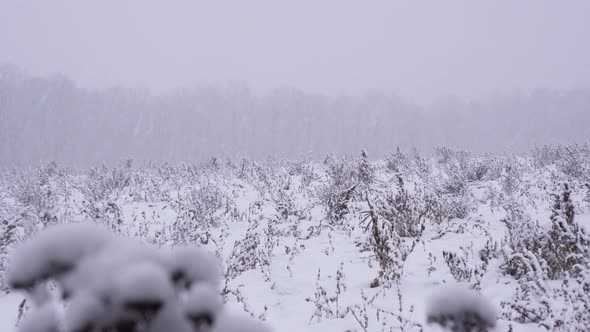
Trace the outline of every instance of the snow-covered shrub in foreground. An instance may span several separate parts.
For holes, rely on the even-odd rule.
[[[444,289],[438,291],[430,300],[427,309],[427,322],[437,324],[450,331],[459,332],[479,332],[488,331],[496,325],[496,319],[497,313],[495,308],[482,296],[474,291],[454,286],[449,286]]]
[[[14,253],[8,278],[12,287],[26,291],[34,303],[34,310],[27,314],[19,328],[21,332],[82,332],[115,331],[119,332],[160,331],[190,332],[197,331],[265,331],[259,323],[239,318],[233,318],[224,312],[221,297],[217,290],[220,277],[219,268],[215,257],[197,248],[183,247],[167,250],[157,250],[152,247],[121,238],[94,224],[74,223],[52,226],[21,245]],[[57,286],[53,292],[49,291],[49,282]],[[66,307],[65,311],[59,310],[63,303]]]

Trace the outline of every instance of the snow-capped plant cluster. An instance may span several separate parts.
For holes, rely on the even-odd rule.
[[[34,307],[19,325],[20,332],[83,332],[116,331],[120,332],[161,331],[195,332],[212,331],[226,332],[237,331],[258,331],[265,330],[261,323],[254,320],[247,321],[239,318],[239,325],[232,321],[236,319],[223,311],[222,299],[216,288],[220,280],[219,265],[215,256],[196,247],[180,246],[167,250],[158,250],[154,247],[116,236],[104,227],[89,223],[71,223],[51,226],[26,241],[15,250],[9,271],[8,282],[13,288],[26,291]],[[65,305],[65,311],[60,309],[60,304]]]
[[[261,162],[215,158],[203,164],[137,164],[130,159],[115,167],[97,167],[89,170],[65,168],[53,163],[36,169],[7,169],[0,171],[0,285],[5,293],[9,291],[6,273],[10,271],[9,257],[14,248],[44,229],[59,224],[89,220],[121,236],[167,250],[195,244],[215,254],[222,264],[219,294],[226,305],[280,329],[382,331],[427,329],[443,320],[429,318],[428,293],[448,284],[458,284],[482,295],[498,313],[494,331],[517,331],[525,329],[584,331],[590,323],[589,242],[587,231],[590,220],[590,148],[586,145],[540,147],[524,155],[478,156],[447,148],[438,148],[432,156],[398,150],[384,160],[372,160],[369,150],[341,158],[332,155],[320,161],[267,159]],[[24,320],[28,314],[26,304],[22,309]]]
[[[488,301],[479,294],[471,290],[455,286],[453,287],[443,287],[429,299],[427,314],[427,321],[431,323],[435,323],[446,329],[459,332],[470,331],[487,331],[495,327],[497,314],[496,309],[490,305]]]

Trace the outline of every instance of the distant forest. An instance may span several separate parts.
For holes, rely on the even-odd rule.
[[[479,153],[521,152],[540,145],[590,141],[590,90],[566,91],[539,90],[528,94],[505,94],[467,103],[456,98],[447,98],[428,106],[420,106],[393,95],[373,93],[362,96],[325,96],[305,93],[297,89],[283,88],[264,95],[255,94],[243,86],[207,87],[182,90],[163,96],[125,89],[89,90],[78,87],[72,80],[61,76],[31,77],[12,67],[0,67],[0,166],[31,165],[54,160],[67,165],[86,165],[102,162],[109,163],[132,157],[139,161],[201,161],[214,157],[251,158],[258,159],[273,155],[289,158],[308,157],[320,158],[328,154],[357,154],[363,147],[374,158],[386,156],[397,148],[408,149],[414,147],[426,152],[443,145]]]

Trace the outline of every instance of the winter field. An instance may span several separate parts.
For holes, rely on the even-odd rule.
[[[4,169],[0,171],[0,310],[0,331],[13,331],[30,306],[23,293],[12,292],[5,281],[13,248],[50,224],[91,220],[124,236],[162,247],[196,243],[219,257],[223,276],[219,291],[230,310],[258,318],[276,332],[305,331],[316,332],[439,331],[437,326],[427,324],[427,312],[433,303],[447,305],[462,298],[432,302],[431,297],[441,289],[458,283],[483,294],[495,308],[498,320],[494,331],[587,331],[590,324],[590,237],[586,234],[590,226],[590,147],[586,145],[540,147],[525,155],[479,156],[442,147],[428,157],[416,151],[397,151],[384,160],[373,160],[366,153],[344,158],[330,156],[321,161],[268,159],[263,161],[213,159],[205,164],[136,164],[130,159],[113,168],[104,166],[87,169],[68,169],[52,163],[33,169]]]

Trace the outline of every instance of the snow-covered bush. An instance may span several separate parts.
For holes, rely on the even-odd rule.
[[[330,288],[320,284],[321,274],[321,270],[318,270],[317,279],[314,292],[313,297],[307,297],[305,301],[313,303],[315,309],[310,320],[310,321],[316,319],[319,323],[323,317],[330,319],[335,319],[343,317],[345,315],[345,311],[342,306],[340,297],[347,289],[344,272],[343,270],[344,266],[342,262],[336,274],[335,278],[336,280],[334,287],[330,287]]]
[[[590,238],[575,220],[574,209],[569,184],[562,184],[556,193],[552,194],[553,200],[550,229],[546,230],[533,222],[517,208],[510,210],[506,221],[509,233],[508,242],[511,251],[502,267],[505,272],[518,279],[519,285],[512,301],[503,303],[506,317],[519,322],[534,322],[550,330],[566,328],[571,331],[584,331],[590,324],[590,262]]]
[[[501,267],[503,272],[518,279],[535,270],[538,265],[536,259],[536,255],[542,255],[542,249],[547,247],[547,238],[545,230],[540,226],[538,222],[533,221],[529,215],[524,213],[523,207],[517,204],[505,205],[507,211],[507,215],[502,221],[506,224],[508,234],[506,238],[506,243],[511,252],[504,252],[507,256],[504,263]],[[532,263],[530,259],[536,260]]]
[[[382,217],[372,202],[368,194],[366,194],[366,202],[368,206],[368,210],[364,212],[365,216],[363,222],[368,222],[364,229],[369,232],[367,242],[361,246],[372,250],[379,265],[379,270],[378,275],[371,284],[371,287],[378,287],[384,282],[398,282],[403,273],[404,264],[408,256],[414,249],[417,243],[416,239],[402,237],[398,232],[398,224],[405,221],[399,220],[387,220]],[[410,228],[416,226],[413,224],[408,224]]]
[[[27,291],[35,305],[31,312],[27,313],[18,330],[25,332],[45,332],[114,331],[137,332],[142,331],[157,332],[174,331],[178,332],[211,331],[227,332],[266,330],[260,324],[243,319],[236,323],[231,316],[224,312],[221,298],[217,289],[220,277],[219,270],[215,257],[197,248],[185,247],[159,251],[152,247],[121,238],[94,224],[79,223],[53,226],[23,244],[15,251],[9,273],[9,281],[12,287]],[[55,284],[57,288],[49,291],[48,282]],[[66,305],[66,310],[62,312],[59,308],[61,303]]]
[[[588,182],[584,184],[585,190],[586,191],[584,196],[583,201],[586,202],[590,207],[590,182]]]
[[[473,200],[470,195],[441,195],[439,199],[440,212],[439,213],[443,218],[438,219],[450,220],[455,218],[462,219],[466,218],[475,208]]]
[[[445,147],[436,149],[437,160],[439,165],[448,175],[448,179],[444,186],[446,192],[458,194],[463,193],[468,182],[483,181],[490,169],[490,165],[489,161],[481,158],[471,156],[468,152],[460,150],[452,150]]]
[[[469,152],[461,150],[453,150],[446,147],[440,147],[435,150],[435,155],[439,166],[447,173],[449,178],[444,186],[446,187],[446,191],[454,194],[462,193],[467,182],[475,182],[484,180],[492,168],[493,164],[489,158],[483,158],[472,156]]]
[[[556,147],[545,145],[541,147],[535,147],[532,151],[531,156],[532,154],[532,160],[534,165],[539,168],[543,168],[555,164],[560,157],[559,149]]]
[[[257,220],[250,220],[248,229],[242,239],[236,240],[234,243],[231,254],[226,263],[225,281],[227,282],[248,270],[259,268],[262,269],[266,268],[270,263],[271,256],[274,245],[271,245],[268,249],[264,247],[259,221]]]
[[[455,157],[456,151],[448,147],[442,146],[440,147],[435,148],[435,157],[438,164],[447,164],[452,161]]]
[[[330,155],[324,162],[327,178],[324,185],[320,187],[318,193],[319,203],[325,207],[325,216],[329,224],[333,225],[337,225],[341,223],[346,215],[350,213],[350,204],[360,192],[357,189],[359,185],[358,176],[358,170],[352,162],[348,163],[344,160],[337,160]]]
[[[350,187],[342,190],[337,187],[330,187],[326,189],[325,196],[326,218],[330,224],[335,225],[339,224],[348,213],[350,212],[349,205],[357,188],[357,184]],[[332,190],[340,190],[336,191],[332,192]]]
[[[283,186],[285,178],[288,174],[288,172],[284,166],[284,162],[273,158],[268,158],[262,163],[253,163],[251,166],[251,174],[247,181],[259,190],[259,194],[263,197],[268,196],[272,199],[275,195],[275,191]]]
[[[587,161],[590,157],[590,148],[586,145],[576,145],[568,146],[566,145],[559,148],[560,154],[560,159],[557,160],[557,164],[561,171],[565,174],[573,178],[577,179],[581,179],[587,174],[588,170],[588,161]]]
[[[426,226],[426,222],[430,212],[430,206],[425,201],[423,197],[419,197],[411,194],[405,186],[403,179],[398,176],[396,180],[396,185],[394,189],[390,188],[382,194],[376,193],[373,198],[376,211],[383,223],[383,228],[387,230],[389,233],[394,232],[401,237],[420,237]]]
[[[127,167],[115,168],[110,169],[103,165],[100,167],[91,168],[88,172],[88,176],[84,177],[82,182],[77,185],[79,191],[83,194],[85,199],[91,203],[116,200],[121,193],[123,189],[130,185],[132,180],[132,175],[130,169]]]
[[[481,181],[485,179],[491,172],[490,171],[491,167],[488,160],[474,159],[469,165],[467,171],[467,177],[468,181],[472,182]]]
[[[3,173],[0,185],[0,292],[7,292],[9,288],[6,281],[7,259],[8,255],[15,245],[22,240],[28,238],[39,230],[64,220],[68,215],[67,201],[69,194],[66,189],[71,176],[67,171],[53,161],[36,169],[25,170],[13,169]]]
[[[444,215],[444,219],[464,218],[473,210],[474,206],[471,190],[471,183],[477,181],[483,180],[488,171],[488,166],[479,160],[474,158],[468,159],[468,153],[461,151],[455,152],[451,150],[450,155],[443,158],[444,162],[440,161],[439,169],[440,175],[437,180],[432,182],[435,189],[434,192],[439,203],[440,214]]]
[[[568,176],[577,179],[581,179],[587,174],[588,168],[588,161],[590,158],[590,147],[586,144],[575,144],[573,145],[543,146],[542,148],[534,148],[532,155],[533,163],[540,168],[546,167],[554,165],[562,172]]]
[[[200,243],[205,244],[209,242],[210,230],[213,227],[218,227],[231,218],[225,218],[232,214],[233,210],[228,197],[217,187],[208,181],[204,180],[197,184],[198,188],[192,187],[185,193],[179,195],[178,199],[171,202],[171,204],[177,212],[177,216],[171,227],[171,232],[174,243]]]
[[[433,174],[432,173],[433,167],[431,164],[429,159],[423,156],[417,148],[413,148],[412,151],[411,166],[418,176],[428,183]]]
[[[171,168],[169,165],[161,165],[157,166],[151,166],[136,170],[133,174],[132,186],[129,187],[129,194],[131,199],[136,202],[144,202],[155,203],[170,200],[170,195],[171,187],[174,182],[172,179]]]
[[[504,194],[509,196],[516,195],[520,187],[522,180],[523,173],[517,161],[513,159],[504,165],[504,169],[500,178],[500,183],[502,187]]]
[[[468,260],[466,256],[465,249],[461,254],[447,251],[443,251],[443,257],[452,275],[457,282],[471,281],[473,276],[474,272],[468,263]]]
[[[552,195],[554,200],[552,208],[551,221],[551,229],[549,230],[548,249],[549,276],[554,279],[562,276],[567,273],[573,276],[577,276],[585,270],[590,269],[590,237],[585,231],[574,219],[575,215],[574,208],[571,198],[571,192],[568,184],[564,183],[560,191]]]
[[[358,173],[359,182],[367,186],[371,184],[374,180],[374,171],[372,166],[369,161],[367,152],[363,149],[361,152],[360,157],[358,163],[358,168],[357,175]]]
[[[319,178],[318,174],[316,174],[315,167],[314,163],[310,160],[298,161],[291,163],[290,168],[289,166],[288,173],[292,176],[300,175],[303,186],[307,187],[313,182],[318,180]]]
[[[62,193],[55,178],[60,175],[65,178],[65,174],[58,174],[58,165],[51,163],[38,169],[30,170],[13,170],[13,178],[8,189],[10,194],[23,209],[29,210],[28,214],[33,218],[28,222],[35,223],[48,224],[57,222],[59,217],[60,201]]]
[[[100,167],[91,168],[86,176],[80,177],[76,187],[83,197],[81,211],[85,217],[104,224],[114,231],[121,232],[122,218],[121,202],[119,201],[121,197],[128,198],[125,194],[124,190],[131,186],[133,181],[133,173],[131,169],[132,163],[130,158],[123,167],[110,169],[104,165]]]
[[[342,188],[346,188],[359,183],[360,182],[358,173],[357,160],[349,156],[345,156],[345,157],[341,159],[337,159],[333,156],[329,156],[324,162],[326,172],[329,177],[328,182],[332,185],[336,187]]]
[[[8,254],[13,247],[17,242],[19,238],[18,233],[18,223],[13,220],[3,220],[0,224],[0,293],[8,293],[9,289],[8,284],[6,278],[6,273],[8,265]]]
[[[409,161],[407,156],[401,151],[399,147],[397,147],[396,152],[389,155],[386,160],[386,167],[390,172],[395,173],[399,173],[403,172],[407,169],[409,165]]]

